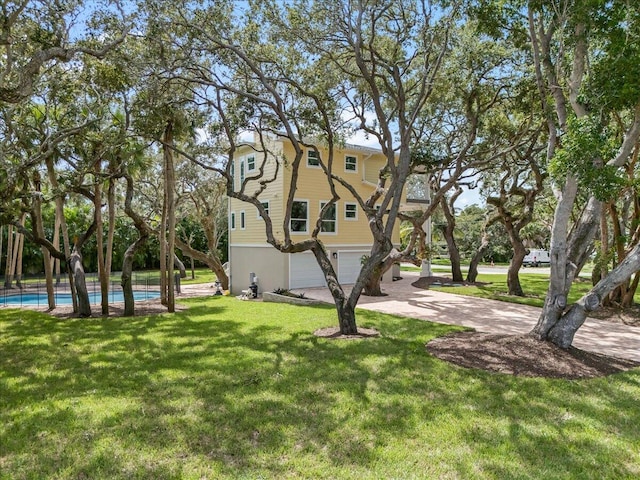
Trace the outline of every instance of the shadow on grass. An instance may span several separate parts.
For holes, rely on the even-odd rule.
[[[527,469],[532,478],[547,473],[557,477],[585,473],[584,479],[612,471],[627,477],[639,464],[625,460],[639,440],[637,431],[639,380],[638,371],[586,383],[514,378],[450,366],[426,354],[424,343],[455,328],[359,310],[359,324],[380,330],[382,338],[341,342],[316,338],[313,330],[336,323],[333,307],[293,307],[214,297],[206,300],[190,300],[191,309],[172,315],[125,318],[60,320],[37,312],[0,310],[0,465],[10,478],[163,478],[237,476],[377,478],[408,475],[414,467],[416,476],[511,477]],[[598,429],[599,435],[583,436],[583,429]],[[576,446],[588,453],[576,456]]]

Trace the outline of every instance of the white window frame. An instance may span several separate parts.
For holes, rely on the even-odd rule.
[[[252,172],[256,170],[256,159],[255,155],[248,155],[246,158],[246,172]],[[253,163],[253,167],[250,166],[250,161],[251,159]]]
[[[240,228],[241,230],[245,230],[246,228],[246,214],[244,210],[240,211]]]
[[[358,157],[355,155],[345,155],[344,171],[347,173],[357,173],[358,171]],[[350,158],[354,159],[355,163],[353,164],[355,168],[353,169],[348,169],[347,166],[351,164],[347,163],[347,159],[351,159]]]
[[[246,170],[245,163],[244,159],[241,159],[240,162],[240,188],[242,188],[242,184],[243,184],[246,177]]]
[[[347,221],[357,221],[358,219],[358,204],[354,202],[345,202],[344,205],[344,219]],[[353,206],[355,215],[356,216],[352,217],[347,216],[347,207],[349,206]]]
[[[290,217],[290,223],[289,227],[292,234],[307,234],[309,231],[309,201],[305,199],[294,199],[294,203],[306,203],[306,210],[305,227],[305,231],[299,231],[293,230],[292,225],[293,220],[303,220],[300,218],[296,218]]]
[[[236,230],[236,220],[235,211],[231,211],[233,212],[230,212],[230,229],[232,230]]]
[[[318,151],[312,149],[308,149],[307,151],[306,164],[308,168],[321,168],[320,163],[320,155]],[[313,165],[309,163],[310,158],[310,154],[314,154],[318,156],[314,159],[318,162],[318,165]]]
[[[325,220],[321,219],[320,233],[327,235],[337,235],[338,231],[338,201],[333,204],[334,208],[334,213],[335,215],[333,220]],[[324,221],[328,222],[333,221],[334,223],[334,231],[325,231],[321,228]],[[330,203],[329,201],[319,201],[320,208],[319,215],[324,205]]]
[[[265,200],[267,201],[261,201],[261,203],[264,206],[268,216],[270,215],[270,200]],[[256,209],[257,211],[257,218],[260,219],[262,218],[258,209]],[[266,203],[266,207],[265,205]]]

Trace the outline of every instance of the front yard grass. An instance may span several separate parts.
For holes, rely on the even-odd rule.
[[[508,288],[506,274],[479,274],[477,278],[477,285],[452,287],[430,286],[435,290],[458,294],[511,302],[538,307],[543,307],[550,280],[547,275],[532,273],[520,273],[519,278],[525,297],[508,295]],[[591,289],[591,282],[584,279],[577,279],[571,288],[568,299],[570,304],[575,302]]]
[[[449,326],[358,310],[359,325],[379,329],[380,339],[337,341],[315,338],[313,330],[338,323],[332,307],[302,307],[241,301],[223,296],[189,300],[190,309],[173,314],[127,318],[60,319],[28,310],[0,309],[0,479],[90,479],[315,478],[347,479],[420,478],[536,479],[541,478],[619,479],[640,477],[640,402],[640,373],[639,369],[605,378],[579,381],[520,378],[452,366],[427,354],[424,344],[434,337],[457,330]]]

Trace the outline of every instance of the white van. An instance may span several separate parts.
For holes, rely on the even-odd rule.
[[[542,265],[550,265],[550,258],[548,250],[536,249],[531,249],[528,254],[524,257],[523,266],[531,266],[536,267]]]

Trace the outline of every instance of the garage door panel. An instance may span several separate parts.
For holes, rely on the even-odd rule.
[[[338,252],[338,279],[341,284],[352,284],[356,281],[361,269],[361,257],[369,253],[368,251],[353,251],[349,252]]]
[[[290,254],[290,260],[289,289],[319,287],[326,286],[324,275],[317,262],[313,254],[305,253],[300,253],[296,254]]]

